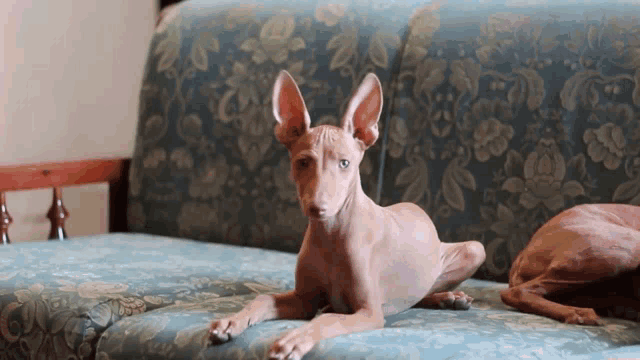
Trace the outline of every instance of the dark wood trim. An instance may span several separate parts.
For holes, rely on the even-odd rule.
[[[128,180],[131,158],[116,158],[114,159],[97,159],[78,161],[32,164],[33,165],[6,166],[0,167],[0,194],[4,200],[4,192],[11,191],[50,188],[54,188],[54,200],[49,215],[57,220],[52,220],[52,232],[57,229],[58,221],[64,233],[63,222],[69,215],[62,204],[60,191],[61,187],[105,182],[109,184],[109,232],[127,232],[127,221],[126,217],[128,189]],[[5,206],[2,206],[2,226],[6,235],[11,220]],[[60,203],[57,207],[58,199]]]
[[[13,220],[8,211],[6,205],[6,197],[4,192],[0,192],[0,244],[4,245],[12,243],[11,242],[8,235],[8,230],[10,225],[12,224]]]
[[[62,187],[66,186],[105,182],[112,183],[120,181],[122,177],[126,175],[129,165],[130,159],[126,158],[117,158],[115,159],[95,159],[91,160],[36,164],[30,165],[23,165],[12,167],[8,166],[0,167],[0,192],[46,188]]]
[[[48,240],[66,240],[67,238],[66,232],[64,226],[65,222],[69,217],[69,213],[63,203],[62,196],[62,189],[54,186],[53,191],[53,197],[51,206],[47,214],[47,218],[51,221],[51,226]]]
[[[109,183],[109,232],[128,232],[127,221],[127,208],[129,179],[130,159],[123,159],[120,176],[116,180]]]

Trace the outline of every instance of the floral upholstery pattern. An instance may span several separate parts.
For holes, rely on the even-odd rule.
[[[150,46],[140,97],[139,122],[130,176],[128,218],[131,234],[99,235],[61,243],[15,244],[0,249],[0,359],[62,358],[67,359],[262,359],[273,338],[302,321],[273,321],[259,324],[227,344],[209,347],[206,341],[206,327],[212,318],[235,312],[260,293],[278,292],[293,288],[295,259],[306,223],[297,203],[295,186],[289,177],[289,156],[273,135],[271,88],[280,69],[287,69],[299,84],[314,124],[338,124],[351,93],[369,71],[380,77],[385,95],[378,143],[368,151],[360,167],[364,191],[382,206],[405,200],[416,203],[431,215],[444,242],[478,240],[486,246],[487,260],[475,276],[460,287],[476,299],[470,311],[412,309],[388,318],[384,329],[329,339],[317,345],[305,359],[414,359],[559,358],[579,360],[636,356],[640,350],[640,323],[606,318],[602,327],[566,325],[540,316],[521,313],[501,303],[499,296],[513,259],[539,225],[567,207],[586,202],[618,202],[640,205],[640,4],[634,0],[592,0],[480,1],[352,0],[340,4],[308,0],[225,1],[191,0],[172,8],[158,27]]]
[[[226,4],[210,0],[189,1],[177,6],[158,28],[151,45],[141,96],[140,120],[133,161],[128,214],[131,231],[298,252],[306,222],[297,204],[295,186],[289,178],[289,156],[273,135],[274,118],[271,112],[271,88],[279,69],[287,69],[296,79],[308,105],[313,125],[338,122],[351,93],[367,72],[374,71],[384,84],[385,104],[379,126],[381,135],[361,165],[363,188],[376,201],[383,205],[409,200],[423,207],[432,217],[444,242],[474,239],[484,243],[488,258],[475,277],[505,282],[513,259],[540,225],[563,209],[586,202],[616,202],[640,204],[640,23],[640,6],[635,1],[537,1],[528,5],[512,0],[499,5],[491,2],[450,1],[445,4],[420,1],[356,1],[339,4],[301,0],[286,3],[275,0]]]
[[[431,215],[444,242],[477,240],[485,245],[488,258],[475,277],[505,282],[512,262],[539,226],[564,209],[581,203],[614,202],[640,205],[640,9],[639,2],[598,1],[557,1],[525,2],[507,1],[505,5],[449,2],[445,5],[417,8],[409,28],[390,111],[382,184],[381,204],[409,201],[418,204]]]
[[[95,345],[103,331],[120,319],[175,304],[199,302],[219,297],[287,290],[293,288],[295,256],[291,254],[219,244],[212,244],[139,234],[112,234],[74,239],[68,242],[22,243],[0,247],[0,335],[0,359],[70,358],[85,359],[95,358]]]
[[[387,318],[384,329],[352,334],[322,341],[305,356],[304,360],[329,359],[515,359],[588,359],[590,354],[605,351],[614,356],[617,351],[627,351],[622,346],[640,342],[640,324],[626,320],[606,319],[603,327],[587,327],[561,324],[545,317],[517,312],[502,304],[498,292],[507,285],[489,281],[471,279],[464,282],[459,288],[475,298],[472,308],[468,311],[413,309]],[[280,334],[304,323],[298,320],[285,320],[269,321],[256,325],[231,341],[221,345],[207,344],[207,327],[212,318],[238,311],[256,295],[244,295],[208,299],[202,302],[169,306],[120,321],[105,332],[98,345],[97,360],[136,359],[230,359],[265,360],[270,345]]]
[[[390,86],[393,65],[400,46],[401,23],[394,27],[382,21],[382,15],[367,4],[337,5],[321,5],[309,0],[296,1],[294,6],[271,0],[219,8],[214,1],[189,1],[175,8],[158,28],[152,43],[142,87],[139,126],[130,180],[129,227],[133,231],[297,252],[307,222],[298,205],[295,185],[289,177],[290,164],[286,148],[275,140],[273,130],[275,123],[271,106],[272,87],[279,70],[287,69],[299,84],[312,119],[312,126],[323,124],[338,124],[352,93],[368,72],[376,72],[386,89]],[[372,196],[376,190],[381,147],[384,142],[380,141],[368,151],[361,165],[363,188]]]
[[[213,318],[238,311],[258,294],[285,291],[293,288],[294,280],[295,255],[282,252],[140,234],[111,234],[74,239],[66,242],[26,243],[0,247],[0,359],[34,359],[46,357],[60,359],[261,359],[272,339],[284,330],[300,325],[302,321],[271,321],[255,326],[232,342],[219,346],[209,346],[206,341],[206,327]],[[387,319],[386,329],[327,340],[314,349],[310,358],[412,358],[417,357],[450,358],[474,356],[523,355],[540,358],[544,355],[572,355],[589,356],[606,350],[608,354],[632,351],[626,345],[640,343],[640,324],[625,320],[605,319],[604,327],[585,327],[561,324],[543,317],[521,313],[504,305],[499,298],[499,292],[507,284],[471,279],[463,283],[460,288],[475,298],[471,311],[412,309]]]

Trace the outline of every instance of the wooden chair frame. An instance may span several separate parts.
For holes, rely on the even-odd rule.
[[[109,183],[109,232],[127,232],[126,210],[128,187],[128,176],[131,159],[127,158],[113,158],[111,159],[95,159],[80,161],[42,163],[38,164],[0,167],[0,241],[4,244],[10,243],[8,230],[13,221],[8,210],[5,193],[11,191],[49,188],[53,188],[53,200],[47,216],[51,222],[51,229],[48,240],[65,240],[67,236],[64,227],[64,222],[70,215],[63,203],[62,199],[61,188],[66,186],[96,183]]]

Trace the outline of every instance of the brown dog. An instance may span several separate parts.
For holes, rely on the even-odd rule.
[[[503,302],[522,311],[546,316],[570,324],[596,325],[601,324],[599,314],[636,320],[640,311],[640,274],[637,269],[640,264],[640,207],[620,204],[589,204],[576,206],[560,213],[543,225],[533,236],[529,244],[516,258],[510,271],[509,288],[500,293]]]
[[[243,332],[247,327],[268,319],[314,319],[305,325],[286,334],[273,344],[270,351],[270,359],[300,359],[321,339],[384,327],[384,317],[405,310],[415,305],[468,308],[472,299],[461,292],[451,292],[455,287],[474,273],[486,258],[482,244],[474,241],[452,244],[440,243],[434,225],[427,214],[415,204],[402,203],[383,208],[374,203],[362,190],[359,169],[365,150],[378,139],[378,121],[382,108],[382,87],[374,73],[367,75],[351,100],[340,127],[326,125],[310,128],[310,118],[300,92],[293,79],[286,71],[281,71],[275,83],[272,100],[274,115],[278,123],[275,130],[276,138],[288,148],[292,164],[292,172],[301,206],[309,222],[299,254],[295,276],[295,290],[286,293],[259,296],[238,313],[212,322],[210,330],[211,339],[215,342],[227,341]],[[324,313],[316,316],[318,310],[324,308]]]

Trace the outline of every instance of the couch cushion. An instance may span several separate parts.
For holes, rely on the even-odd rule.
[[[138,234],[110,234],[79,238],[64,242],[20,243],[0,247],[0,348],[9,353],[11,358],[49,356],[53,354],[60,359],[73,355],[83,358],[95,356],[95,344],[103,331],[121,318],[181,302],[195,302],[231,295],[282,291],[293,288],[295,255],[264,250]]]
[[[131,168],[128,216],[130,229],[134,231],[298,252],[307,221],[298,206],[295,186],[289,178],[290,163],[286,148],[276,141],[273,131],[275,123],[271,108],[271,90],[278,72],[286,68],[297,81],[310,113],[312,126],[323,124],[338,124],[352,92],[368,72],[375,72],[385,88],[389,88],[394,60],[401,45],[400,36],[407,22],[386,20],[389,14],[364,1],[346,5],[329,4],[306,0],[286,0],[249,1],[232,4],[216,0],[185,1],[174,9],[156,31],[151,44],[142,87],[138,132]],[[384,137],[384,115],[380,122],[380,137],[375,146],[368,150],[361,165],[361,178],[365,192],[374,196],[379,173],[378,161]]]
[[[390,119],[381,204],[411,201],[423,207],[433,219],[443,241],[454,242],[476,239],[485,245],[488,259],[475,276],[506,282],[511,263],[540,225],[562,210],[580,203],[614,202],[640,204],[640,187],[636,176],[640,171],[638,118],[640,102],[640,7],[637,1],[596,0],[592,1],[557,0],[547,1],[479,1],[451,0],[436,6],[422,6],[412,1],[390,2],[389,13],[405,12],[408,6],[415,10],[401,64],[401,71]]]
[[[640,342],[640,324],[620,319],[605,319],[602,327],[568,325],[540,316],[521,313],[500,302],[499,293],[506,285],[487,281],[468,279],[459,288],[475,298],[472,308],[468,311],[414,309],[388,318],[384,329],[348,335],[322,341],[306,356],[304,360],[323,359],[494,359],[500,358],[555,359],[615,349]],[[206,346],[207,327],[212,319],[238,311],[256,295],[249,295],[210,299],[196,303],[184,303],[133,316],[119,322],[106,331],[99,343],[97,356],[98,360],[139,358],[150,359],[226,359],[263,360],[270,345],[282,332],[301,325],[305,321],[279,320],[258,324],[230,342],[215,346]]]

